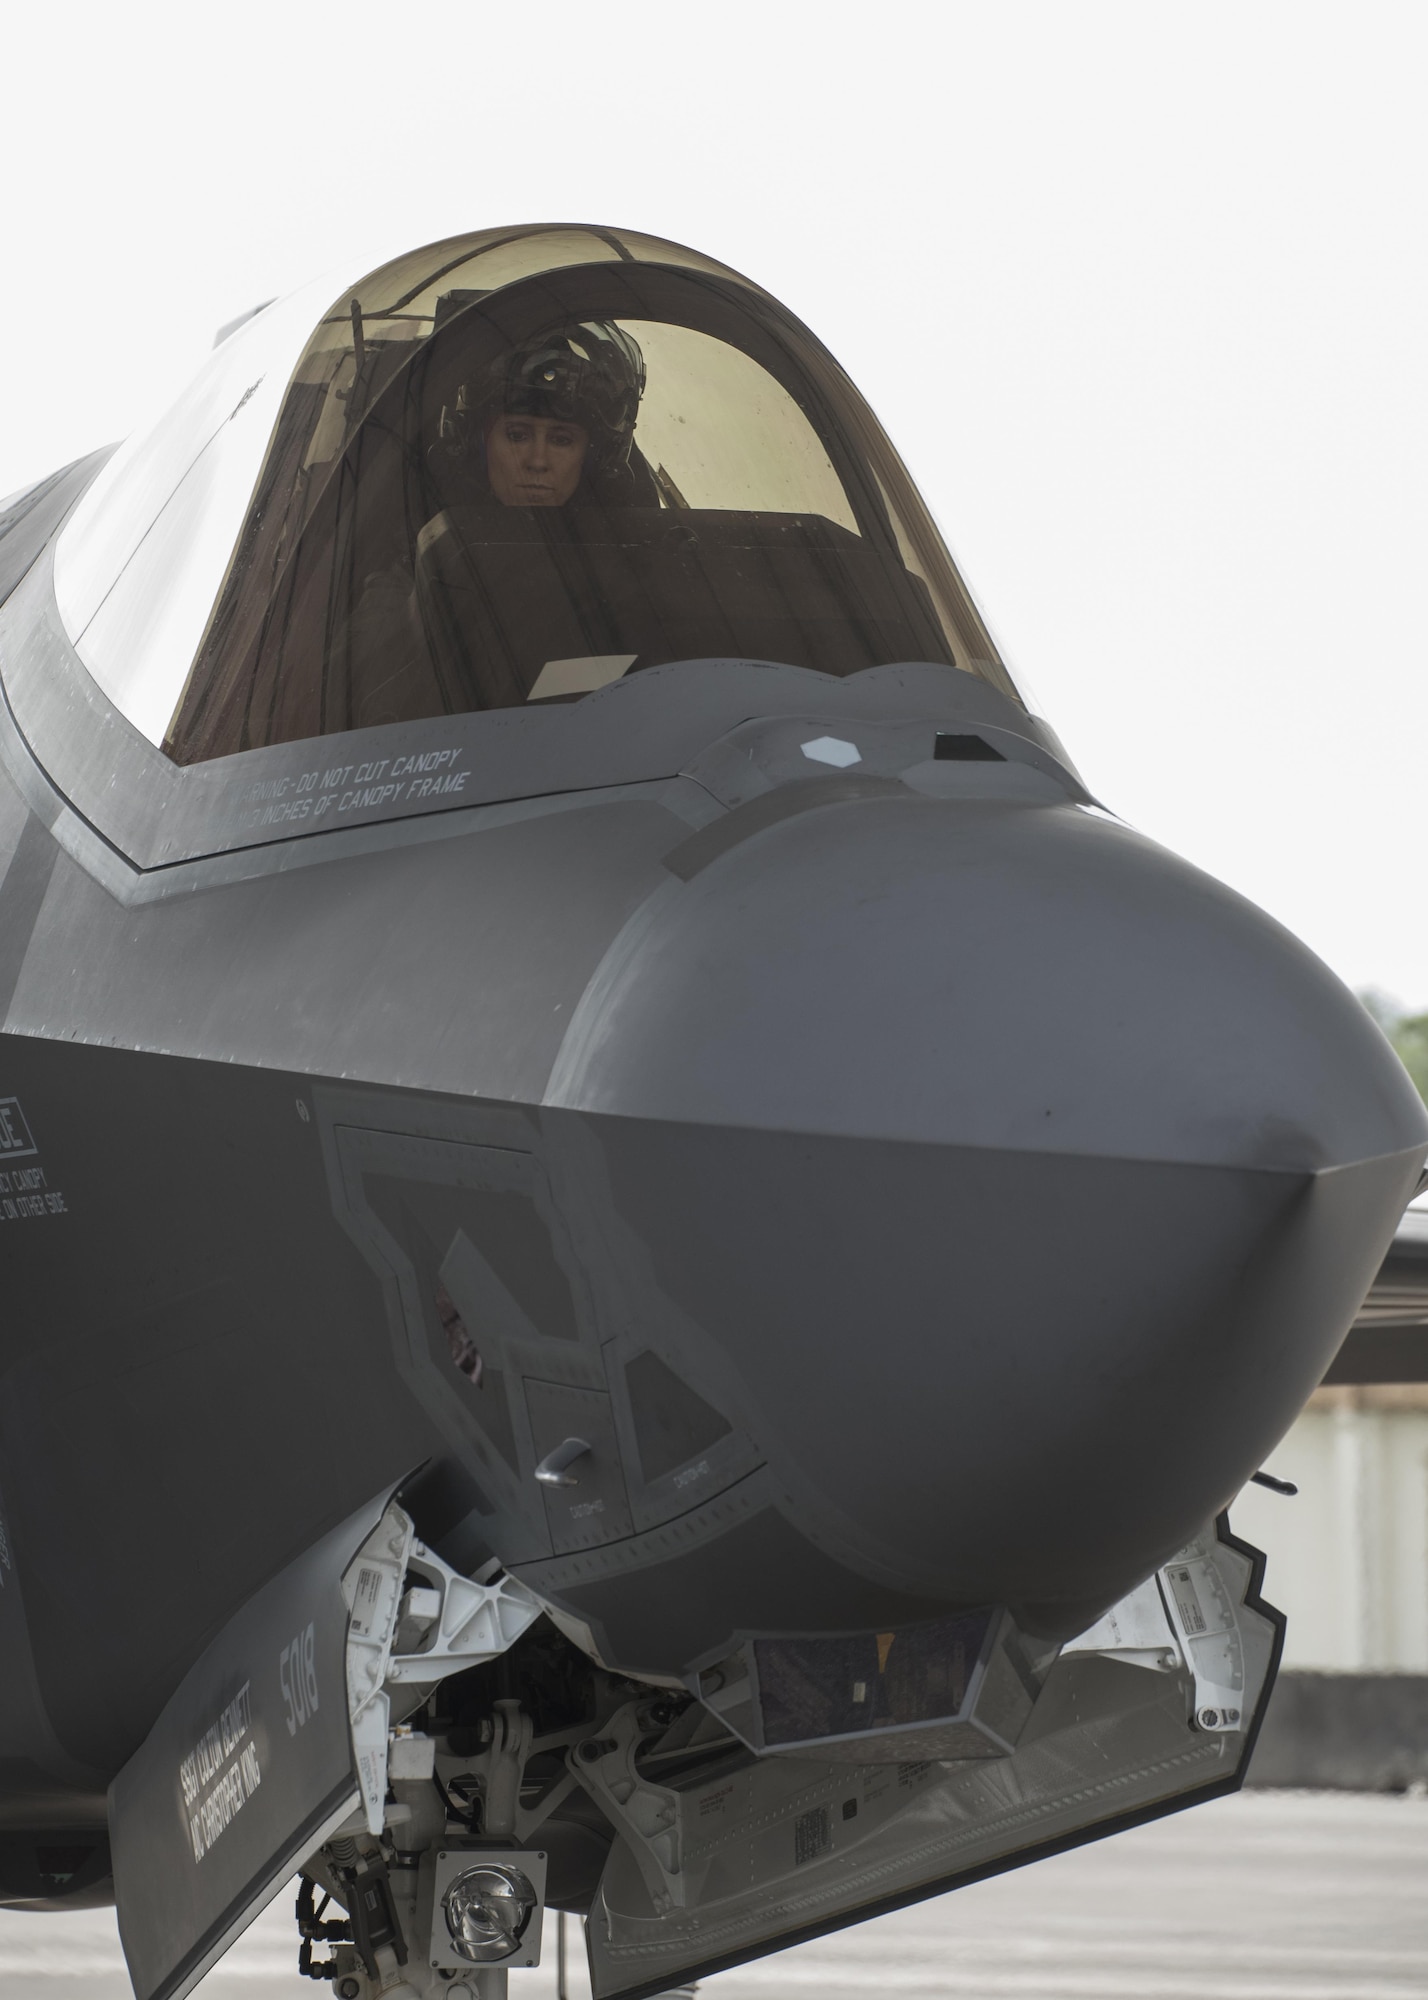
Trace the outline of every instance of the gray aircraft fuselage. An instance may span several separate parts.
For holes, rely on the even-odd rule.
[[[104,700],[66,634],[52,584],[54,538],[101,461],[55,476],[0,522],[0,1896],[33,1904],[102,1892],[103,1864],[48,1865],[105,1823],[105,1792],[202,1648],[260,1586],[385,1486],[402,1488],[422,1536],[463,1574],[497,1560],[609,1671],[679,1686],[744,1633],[869,1630],[993,1603],[1047,1642],[1081,1632],[1221,1510],[1269,1452],[1330,1364],[1420,1175],[1428,1121],[1401,1068],[1351,993],[1263,912],[1096,807],[1050,731],[988,683],[943,662],[880,665],[842,678],[760,660],[697,659],[655,666],[554,710],[459,714],[352,730],[177,768]],[[588,1447],[574,1486],[536,1481],[535,1467],[572,1436]]]

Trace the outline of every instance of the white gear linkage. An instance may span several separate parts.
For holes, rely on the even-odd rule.
[[[1243,1648],[1233,1594],[1226,1586],[1214,1559],[1218,1544],[1211,1529],[1194,1540],[1152,1576],[1112,1607],[1096,1624],[1061,1648],[1064,1654],[1096,1653],[1157,1672],[1185,1671],[1193,1678],[1195,1726],[1210,1732],[1238,1731],[1246,1725]]]
[[[393,1501],[344,1574],[342,1588],[350,1613],[347,1648],[349,1712],[357,1773],[368,1832],[380,1836],[384,1822],[391,1721],[391,1691],[398,1687],[414,1690],[503,1655],[540,1614],[543,1607],[523,1585],[508,1576],[486,1585],[461,1577],[416,1538],[412,1520]],[[403,1589],[409,1571],[424,1578],[424,1585]]]

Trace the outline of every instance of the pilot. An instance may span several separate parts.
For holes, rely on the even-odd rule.
[[[558,324],[501,355],[475,384],[461,384],[454,406],[441,409],[439,435],[427,458],[445,506],[518,508],[559,509],[568,506],[659,506],[659,489],[633,438],[645,380],[644,358],[636,341],[613,321],[593,320]],[[440,652],[434,656],[410,557],[403,552],[368,574],[344,636],[351,727],[375,726],[410,714],[505,703],[524,695],[511,684],[478,698],[483,682],[504,670],[485,658],[457,670],[462,686],[446,696]]]
[[[563,506],[573,497],[580,483],[589,447],[589,430],[579,422],[534,415],[502,414],[495,417],[487,428],[484,441],[487,476],[494,497],[502,506]]]
[[[460,388],[455,407],[441,412],[440,444],[449,460],[479,456],[491,497],[502,506],[559,507],[571,503],[659,504],[646,467],[632,451],[636,421],[645,383],[645,364],[638,343],[613,321],[593,320],[563,325],[537,335],[498,359],[473,399],[468,384]]]

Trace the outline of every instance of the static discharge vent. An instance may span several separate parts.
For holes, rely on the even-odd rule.
[[[935,737],[934,758],[939,761],[1007,761],[1002,753],[979,735],[947,732],[938,732]]]

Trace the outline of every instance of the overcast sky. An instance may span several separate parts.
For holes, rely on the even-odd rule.
[[[0,88],[7,196],[0,283],[0,494],[130,429],[193,372],[221,321],[346,259],[493,223],[562,219],[626,224],[698,245],[772,288],[820,334],[870,396],[923,487],[1011,659],[1106,804],[1276,913],[1349,980],[1428,1008],[1428,909],[1418,887],[1424,864],[1428,220],[1427,9],[1421,4],[1020,4],[726,4],[706,6],[391,4],[67,5],[10,10]]]

